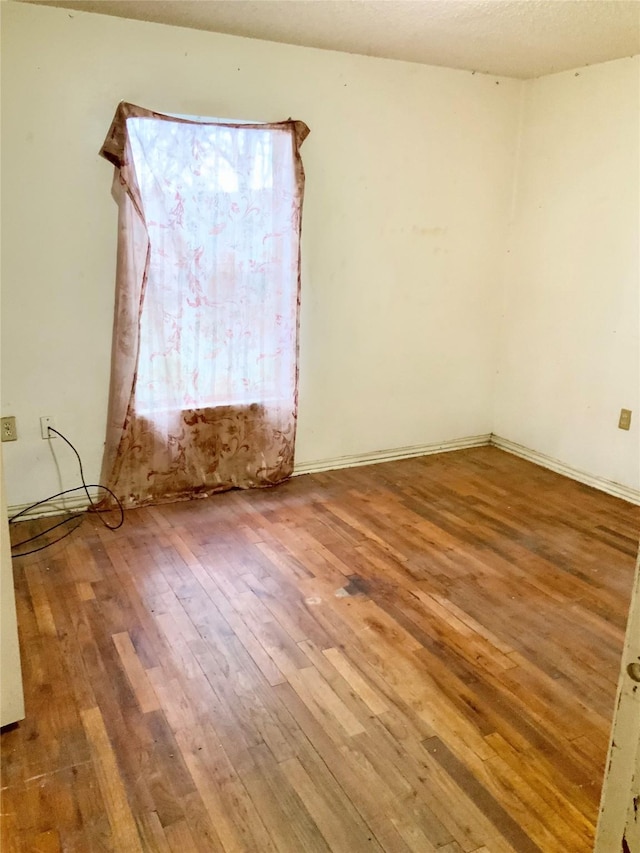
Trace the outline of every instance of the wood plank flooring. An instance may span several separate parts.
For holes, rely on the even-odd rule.
[[[297,478],[272,490],[228,493],[201,501],[128,511],[124,528],[112,534],[91,517],[61,545],[14,562],[28,719],[2,734],[2,853],[31,851],[290,852],[582,853],[592,846],[640,523],[640,509],[489,447]],[[17,529],[19,539],[38,525],[30,521]]]

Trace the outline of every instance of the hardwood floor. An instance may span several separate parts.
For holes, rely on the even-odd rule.
[[[640,523],[640,509],[489,447],[478,449],[296,478],[274,490],[228,493],[203,501],[128,511],[124,528],[111,534],[92,517],[64,543],[14,563],[28,719],[2,734],[2,851],[13,851],[258,851],[345,851],[581,853],[592,846]],[[17,530],[20,539],[37,524],[29,521]]]

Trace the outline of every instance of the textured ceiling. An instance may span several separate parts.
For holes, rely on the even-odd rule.
[[[22,0],[37,3],[280,42],[470,70],[513,77],[529,78],[640,53],[640,0],[452,0]]]

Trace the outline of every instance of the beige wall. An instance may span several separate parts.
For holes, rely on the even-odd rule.
[[[507,251],[503,316],[503,343],[500,355],[494,432],[588,473],[634,488],[640,488],[640,173],[640,56],[528,81],[525,86],[517,184],[512,229]],[[632,429],[627,433],[616,428],[621,407],[633,410]]]
[[[9,504],[22,504],[78,482],[70,452],[39,439],[39,415],[52,415],[81,451],[90,479],[98,477],[103,443],[109,368],[117,213],[110,195],[111,168],[96,155],[119,99],[167,112],[269,120],[293,116],[305,120],[313,131],[302,149],[308,179],[303,226],[303,280],[298,464],[398,447],[447,441],[492,431],[596,475],[638,488],[638,101],[638,60],[626,60],[529,82],[249,40],[44,7],[2,3],[3,94],[2,413],[16,415],[20,440],[4,446]],[[615,429],[619,407],[634,408],[634,427],[629,434]],[[61,460],[61,478],[51,455],[53,445]]]
[[[49,447],[39,436],[39,415],[52,415],[81,451],[90,477],[98,476],[103,441],[109,369],[117,211],[110,195],[111,167],[96,156],[119,100],[129,100],[161,111],[267,120],[297,117],[308,123],[312,132],[302,149],[308,179],[303,226],[303,285],[298,462],[489,433],[497,315],[495,258],[504,241],[520,82],[469,73],[262,42],[37,6],[3,4],[3,302],[2,413],[16,415],[20,440],[4,447],[9,502],[16,505],[50,493],[59,487]],[[78,482],[69,455],[62,450],[64,486]]]

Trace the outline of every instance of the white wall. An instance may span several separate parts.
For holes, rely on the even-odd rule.
[[[298,463],[490,432],[499,303],[498,264],[505,239],[521,82],[465,72],[282,45],[37,6],[2,3],[3,244],[2,249],[2,415],[16,415],[19,441],[4,445],[9,504],[17,505],[47,495],[59,488],[50,446],[39,437],[39,415],[51,415],[82,452],[90,478],[98,477],[104,436],[111,337],[117,211],[110,197],[111,167],[96,156],[119,100],[128,100],[160,111],[266,120],[294,117],[308,122],[312,132],[302,150],[308,180],[303,225],[303,288]],[[56,441],[65,486],[78,482],[70,456]]]
[[[501,350],[498,375],[494,433],[586,472],[635,489],[640,488],[640,193],[640,56],[528,81],[525,85],[517,184],[511,236],[507,250]],[[616,428],[621,407],[634,410],[630,432]]]

